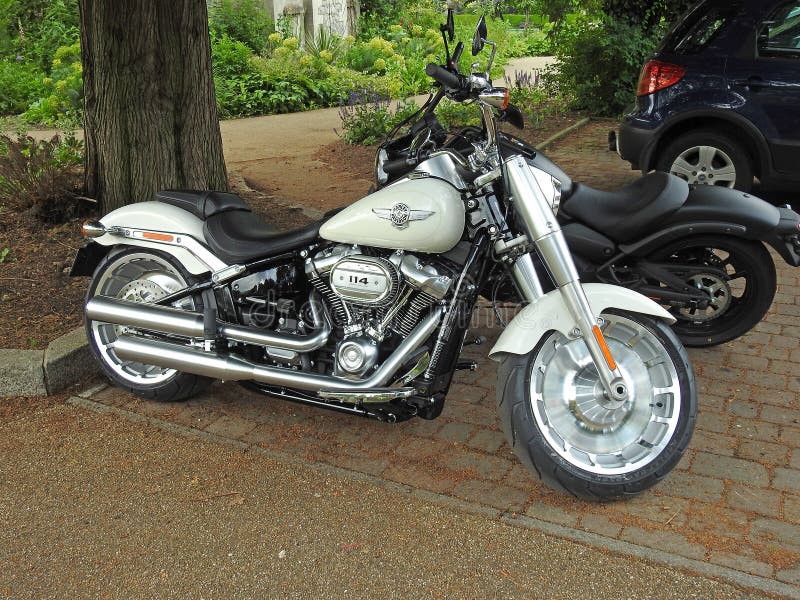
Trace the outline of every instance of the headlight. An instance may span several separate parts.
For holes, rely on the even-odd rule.
[[[532,174],[545,198],[547,198],[552,209],[553,213],[557,215],[559,209],[562,196],[562,185],[561,181],[557,179],[549,173],[536,166],[530,159],[526,159],[527,166]]]
[[[376,153],[375,170],[375,180],[377,185],[380,186],[388,182],[389,177],[387,173],[383,170],[383,166],[388,159],[388,153],[383,147]]]
[[[559,209],[562,196],[562,182],[553,177],[551,177],[553,188],[553,193],[551,205],[553,211],[556,216]]]

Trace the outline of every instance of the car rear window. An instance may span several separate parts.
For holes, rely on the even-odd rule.
[[[718,34],[735,16],[741,8],[741,1],[720,2],[719,0],[709,0],[696,5],[682,16],[667,35],[660,49],[662,51],[677,54],[695,54],[705,49]]]

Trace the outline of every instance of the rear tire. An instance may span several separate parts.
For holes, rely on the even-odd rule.
[[[681,135],[666,146],[657,161],[656,169],[678,176],[691,184],[704,185],[719,185],[749,192],[753,185],[753,167],[747,151],[736,140],[714,130],[702,130]]]
[[[662,262],[692,266],[709,266],[709,273],[692,275],[687,281],[690,285],[706,290],[715,303],[705,310],[682,308],[669,308],[677,320],[673,328],[685,346],[704,347],[717,345],[734,339],[746,333],[761,321],[771,306],[777,286],[775,265],[771,255],[762,243],[723,236],[698,236],[679,240],[653,252],[648,258]]]
[[[608,311],[602,315],[606,322],[604,334],[622,373],[630,383],[632,398],[621,407],[610,411],[601,404],[605,401],[595,368],[581,339],[570,339],[554,331],[544,336],[534,350],[526,355],[509,355],[500,366],[498,373],[497,398],[498,412],[507,440],[522,462],[549,486],[585,500],[601,501],[634,496],[655,485],[674,468],[686,450],[694,429],[697,407],[694,375],[685,351],[673,332],[665,325],[638,314]]]
[[[112,251],[98,264],[87,292],[86,301],[97,295],[107,296],[140,302],[152,302],[194,283],[194,279],[171,255],[151,249],[137,248],[126,248],[116,252]],[[123,327],[87,320],[85,326],[90,349],[100,364],[103,372],[114,384],[128,392],[151,401],[170,402],[185,400],[200,392],[212,383],[214,379],[163,368],[120,360],[114,353],[113,344]],[[180,301],[175,305],[191,310],[202,307],[199,298]]]

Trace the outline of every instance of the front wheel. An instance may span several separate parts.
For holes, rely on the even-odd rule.
[[[610,311],[602,314],[604,336],[621,372],[629,385],[630,397],[618,408],[607,400],[596,370],[582,339],[568,338],[554,331],[544,336],[534,350],[525,356],[511,355],[501,364],[498,374],[497,399],[499,416],[508,441],[522,462],[550,486],[583,499],[601,501],[636,495],[653,486],[673,469],[685,451],[693,433],[697,407],[694,375],[685,351],[673,332],[664,324],[638,314]]]

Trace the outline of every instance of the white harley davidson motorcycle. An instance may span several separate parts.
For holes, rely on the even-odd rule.
[[[448,66],[428,65],[426,71],[451,99],[477,102],[483,114],[484,135],[467,158],[453,150],[436,150],[396,182],[303,229],[276,233],[233,194],[210,191],[163,191],[152,201],[125,206],[83,226],[89,241],[79,252],[72,274],[92,276],[85,309],[89,343],[105,374],[119,387],[147,399],[172,402],[189,398],[217,379],[241,381],[253,389],[288,400],[393,422],[417,416],[431,420],[440,414],[455,370],[466,366],[458,360],[479,291],[493,269],[507,270],[527,305],[506,328],[489,354],[498,363],[497,408],[509,444],[531,471],[552,486],[582,498],[601,500],[634,495],[654,485],[676,465],[690,441],[696,417],[696,386],[687,355],[668,325],[675,319],[655,302],[630,290],[606,284],[581,284],[556,217],[560,194],[558,181],[517,155],[503,153],[496,140],[496,115],[508,102],[507,90],[493,86],[486,74],[459,75],[446,44],[454,39],[452,13],[442,28]],[[534,252],[547,268],[556,289],[544,294],[533,263]],[[473,43],[474,56],[488,43],[482,18]]]

